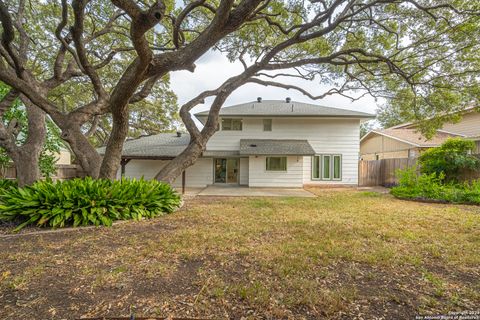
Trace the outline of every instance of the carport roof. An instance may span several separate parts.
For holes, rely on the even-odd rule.
[[[277,139],[240,139],[240,155],[314,155],[315,153],[312,147],[307,140]]]

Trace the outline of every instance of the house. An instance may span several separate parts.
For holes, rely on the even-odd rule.
[[[423,151],[433,147],[439,146],[449,138],[461,136],[455,134],[439,131],[431,138],[427,139],[419,132],[415,129],[405,128],[391,128],[382,130],[373,130],[367,133],[360,141],[360,156],[361,160],[375,160],[395,158],[414,158],[419,156]]]
[[[459,121],[455,122],[448,122],[443,125],[441,129],[437,130],[435,135],[431,138],[427,139],[418,131],[417,124],[411,122],[402,124],[383,130],[373,130],[366,134],[360,141],[360,156],[362,160],[375,160],[391,158],[415,158],[419,156],[421,152],[430,148],[439,146],[449,138],[454,137],[461,137],[466,139],[470,139],[476,142],[478,153],[480,150],[480,113],[474,108],[467,108],[461,112],[461,117]]]
[[[206,149],[194,165],[185,170],[186,187],[203,187],[214,184],[223,185],[243,185],[253,187],[302,187],[306,185],[358,185],[359,126],[362,121],[374,118],[371,114],[292,101],[288,98],[283,101],[275,100],[263,101],[259,98],[255,101],[222,108],[219,114],[219,129],[211,138],[207,144]],[[190,141],[189,134],[173,133],[162,133],[125,142],[122,157],[122,170],[123,176],[150,179],[154,177],[166,163],[183,151]],[[196,113],[196,118],[203,124],[207,119],[208,111]],[[179,187],[182,179],[178,178],[173,185]]]

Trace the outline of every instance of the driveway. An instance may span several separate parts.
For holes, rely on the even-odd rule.
[[[224,186],[212,185],[208,186],[197,194],[199,196],[227,196],[250,197],[258,197],[256,196],[265,197],[315,197],[315,195],[303,189],[299,188],[258,188],[242,186]]]

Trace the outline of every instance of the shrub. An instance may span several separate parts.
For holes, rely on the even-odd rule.
[[[436,173],[417,175],[417,166],[415,166],[402,170],[397,170],[397,176],[399,179],[399,185],[391,189],[392,194],[398,197],[409,198],[423,198],[438,199],[444,190],[443,182],[445,178],[443,173],[438,174]]]
[[[397,175],[399,179],[399,184],[395,187],[391,189],[391,194],[397,197],[411,199],[423,199],[438,200],[453,203],[459,203],[480,204],[480,180],[470,182],[458,183],[445,181],[445,177],[442,172],[438,175],[435,173],[417,175],[415,166],[404,170],[398,170]]]
[[[9,189],[13,187],[13,188],[17,188],[18,186],[17,182],[16,180],[8,179],[0,179],[0,193],[3,193],[4,191]]]
[[[54,182],[50,181],[39,181],[32,185],[22,188],[10,188],[0,195],[0,220],[17,220],[21,223],[16,229],[17,231],[27,225],[35,223],[40,226],[61,227],[69,225],[77,226],[94,225],[103,225],[110,226],[114,220],[119,220],[149,218],[173,211],[180,203],[180,196],[168,185],[154,180],[150,181],[142,180],[130,180],[124,179],[115,181],[100,179],[96,180],[89,178]]]
[[[469,153],[475,148],[475,143],[472,141],[459,138],[450,138],[439,147],[430,149],[424,152],[418,159],[422,173],[429,174],[435,173],[439,176],[443,171],[447,181],[455,181],[460,170],[465,169],[470,169],[474,170],[480,168],[480,160]]]

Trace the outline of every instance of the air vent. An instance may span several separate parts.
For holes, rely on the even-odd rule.
[[[257,102],[260,103],[262,102],[262,97],[257,97]]]
[[[286,103],[290,103],[291,102],[291,98],[289,97],[286,98]]]

